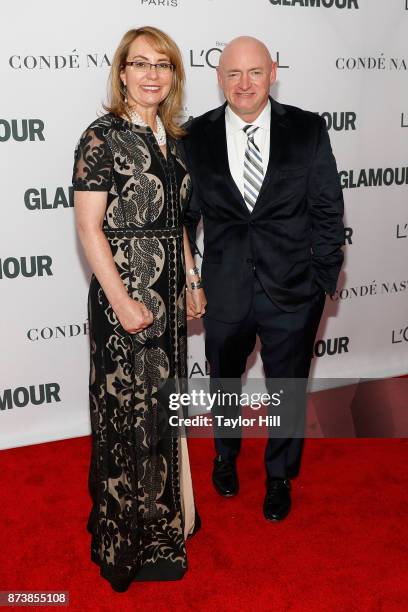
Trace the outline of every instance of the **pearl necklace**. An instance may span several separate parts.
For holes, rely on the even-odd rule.
[[[160,147],[166,145],[166,134],[163,123],[158,114],[156,117],[157,133],[152,130],[157,142]],[[135,110],[129,109],[129,114],[131,118],[133,124],[144,127],[150,127],[141,117]]]

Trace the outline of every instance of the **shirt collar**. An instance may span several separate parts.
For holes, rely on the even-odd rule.
[[[227,123],[230,129],[237,132],[243,129],[248,123],[244,121],[227,105],[226,107],[225,114]],[[251,122],[251,125],[255,125],[262,129],[268,130],[268,132],[270,128],[271,114],[271,104],[269,99],[267,104],[255,121]]]

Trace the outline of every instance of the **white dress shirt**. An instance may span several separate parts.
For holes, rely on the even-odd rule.
[[[244,197],[244,160],[247,143],[247,137],[243,129],[248,123],[259,127],[254,136],[254,140],[260,151],[262,158],[263,173],[265,177],[269,159],[270,147],[270,132],[271,110],[270,100],[256,120],[252,122],[245,122],[233,112],[228,104],[225,111],[226,134],[229,166],[232,177],[241,193]]]

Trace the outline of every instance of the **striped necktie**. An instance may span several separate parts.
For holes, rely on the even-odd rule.
[[[252,212],[259,194],[262,184],[264,176],[262,162],[262,157],[259,149],[254,140],[254,136],[259,127],[252,125],[246,125],[243,129],[247,137],[247,143],[244,160],[244,197],[248,210]]]

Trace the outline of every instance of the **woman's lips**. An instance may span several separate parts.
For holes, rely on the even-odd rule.
[[[140,86],[142,90],[150,92],[156,92],[160,90],[160,86],[152,85],[142,85]]]

